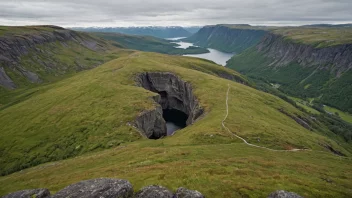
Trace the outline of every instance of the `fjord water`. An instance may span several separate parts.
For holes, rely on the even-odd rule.
[[[209,48],[207,49],[211,52],[207,53],[199,54],[187,54],[183,56],[185,56],[202,58],[205,59],[210,60],[218,64],[225,66],[227,61],[233,56],[236,54],[232,53],[225,53],[217,50],[215,49]],[[171,38],[167,40],[171,40],[175,41],[172,43],[176,43],[180,45],[178,46],[176,47],[185,49],[191,46],[196,46],[192,43],[180,41],[178,40],[183,38],[182,37],[180,38]]]
[[[209,48],[207,49],[211,52],[207,53],[201,54],[187,54],[183,56],[196,57],[201,58],[213,61],[218,64],[225,66],[227,61],[233,56],[236,54],[229,53],[225,53],[214,49]]]

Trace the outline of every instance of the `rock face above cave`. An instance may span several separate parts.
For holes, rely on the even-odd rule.
[[[152,139],[157,139],[167,135],[166,123],[164,119],[163,118],[163,114],[162,109],[159,105],[154,109],[143,112],[142,113],[141,115],[137,117],[136,122],[137,128],[142,131],[147,138]]]
[[[203,109],[200,105],[198,101],[193,93],[193,90],[190,84],[184,81],[174,74],[167,72],[147,72],[141,74],[137,76],[137,81],[138,85],[148,90],[160,94],[153,99],[157,102],[161,107],[161,109],[158,106],[155,110],[142,113],[137,119],[136,122],[137,127],[149,138],[153,137],[155,138],[159,138],[167,135],[166,128],[164,126],[165,121],[162,116],[162,112],[159,110],[164,109],[174,109],[184,112],[188,117],[186,124],[187,126],[193,124],[200,116],[203,112]]]

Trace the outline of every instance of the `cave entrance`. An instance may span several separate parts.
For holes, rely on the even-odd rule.
[[[149,110],[137,117],[136,122],[136,126],[148,139],[157,139],[174,134],[176,130],[182,129],[194,123],[203,113],[203,109],[194,95],[193,90],[190,84],[184,81],[174,74],[167,72],[146,72],[137,76],[137,81],[138,85],[148,90],[158,94],[152,97],[157,104],[155,109]]]
[[[163,117],[166,123],[167,135],[168,136],[173,135],[175,131],[185,128],[187,126],[186,122],[188,118],[188,115],[181,111],[174,109],[163,109]]]

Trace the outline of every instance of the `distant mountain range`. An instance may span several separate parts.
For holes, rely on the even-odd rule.
[[[133,35],[143,35],[152,36],[160,38],[167,38],[184,37],[188,37],[199,30],[201,27],[196,26],[192,27],[169,26],[168,27],[152,26],[149,26],[145,27],[89,27],[83,28],[85,27],[79,27],[71,28],[71,29],[79,31],[90,32],[94,32],[115,33],[121,33]]]
[[[301,27],[352,27],[352,26],[351,22],[350,24],[319,24],[305,25]]]

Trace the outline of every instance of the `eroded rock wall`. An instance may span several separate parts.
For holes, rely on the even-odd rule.
[[[262,40],[256,47],[258,51],[264,53],[265,56],[272,58],[275,60],[270,66],[285,66],[292,62],[296,62],[305,67],[318,66],[319,69],[324,69],[329,70],[338,77],[344,72],[349,71],[352,67],[352,44],[337,45],[329,47],[321,48],[317,48],[313,46],[300,43],[293,42],[284,38],[285,37],[271,33],[269,33],[264,36]]]

